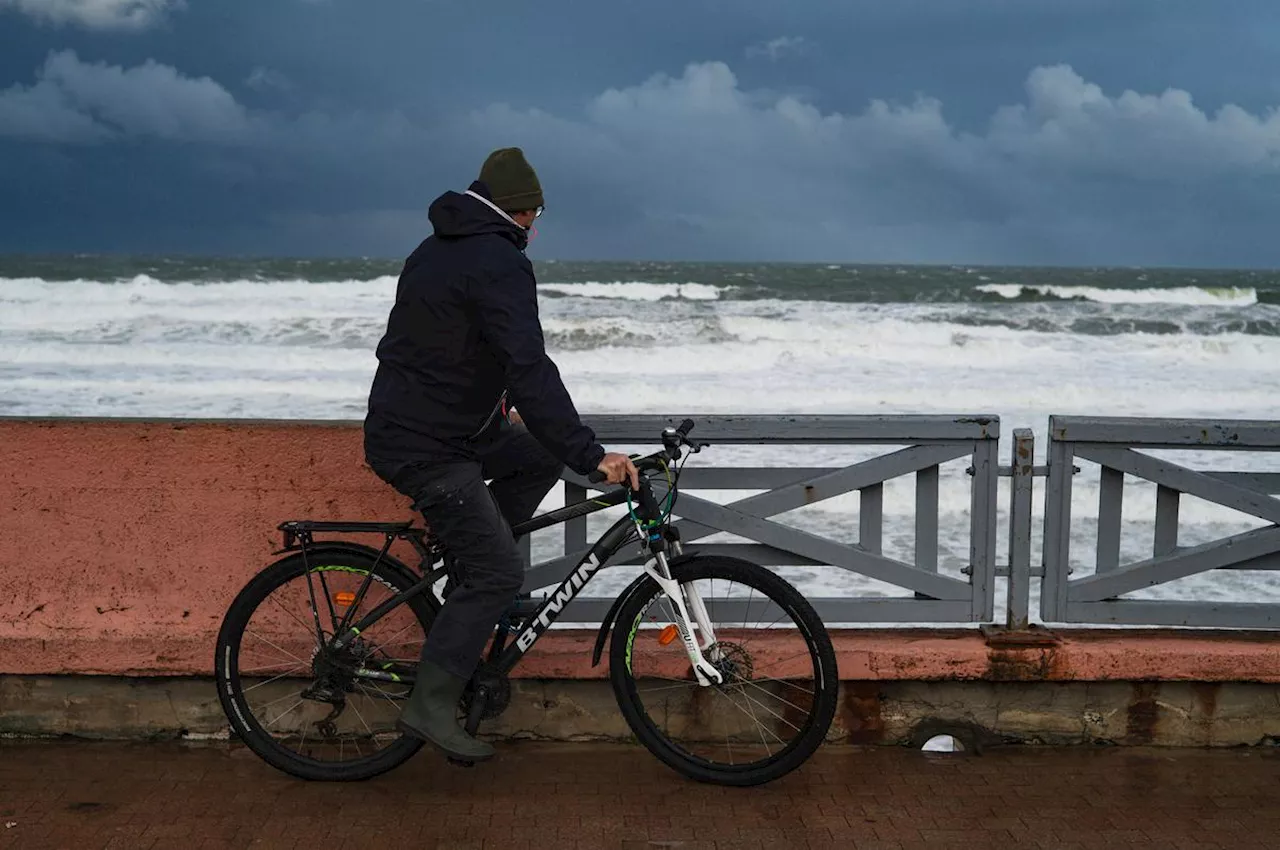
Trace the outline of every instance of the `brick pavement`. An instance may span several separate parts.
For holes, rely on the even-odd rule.
[[[278,773],[238,746],[216,745],[0,741],[0,850],[147,848],[489,848],[821,848],[903,850],[920,847],[1257,849],[1280,846],[1280,752],[1262,749],[1209,751],[1114,748],[1008,748],[987,750],[982,756],[926,754],[902,748],[828,747],[799,771],[767,787],[732,789],[691,783],[674,774],[639,748],[618,745],[503,743],[497,760],[471,769],[453,768],[426,750],[391,774],[362,784],[304,783]]]

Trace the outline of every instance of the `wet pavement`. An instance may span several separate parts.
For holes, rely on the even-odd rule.
[[[1198,750],[1010,747],[987,750],[982,755],[924,753],[903,748],[828,747],[795,773],[764,787],[736,789],[691,783],[669,770],[641,748],[622,745],[503,743],[495,760],[472,768],[452,767],[427,750],[381,778],[354,784],[307,783],[279,773],[242,748],[223,744],[40,742],[0,742],[0,849],[57,848],[325,848],[717,848],[1113,848],[1280,848],[1280,749]]]

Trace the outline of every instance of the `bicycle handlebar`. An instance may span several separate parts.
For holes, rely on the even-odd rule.
[[[700,450],[702,444],[697,443],[688,438],[688,434],[695,426],[694,420],[686,418],[675,428],[668,427],[663,430],[662,439],[664,447],[662,451],[634,460],[637,467],[643,472],[645,467],[656,468],[655,461],[660,456],[669,459],[674,458],[680,445],[688,445]],[[597,469],[592,471],[587,477],[588,481],[592,483],[599,483],[606,480],[606,474]]]

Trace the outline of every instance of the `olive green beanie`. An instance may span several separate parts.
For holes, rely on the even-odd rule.
[[[479,175],[479,180],[486,184],[491,194],[493,202],[501,209],[509,213],[531,210],[544,205],[542,191],[537,175],[525,158],[522,150],[518,147],[496,149],[486,158]]]

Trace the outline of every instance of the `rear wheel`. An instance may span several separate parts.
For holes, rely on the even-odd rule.
[[[398,562],[356,550],[319,548],[286,556],[262,571],[242,589],[229,607],[217,639],[215,674],[219,699],[234,732],[257,755],[284,772],[309,780],[360,780],[376,776],[399,765],[419,750],[422,742],[397,732],[393,724],[411,687],[394,679],[416,669],[420,648],[435,616],[426,594],[421,594],[389,611],[338,654],[324,648],[347,610],[351,610],[350,623],[417,582],[416,575]],[[355,675],[356,669],[375,670],[392,681],[377,680]]]
[[[716,641],[702,653],[722,673],[723,683],[701,686],[695,678],[686,650],[674,627],[676,616],[673,604],[650,577],[642,581],[620,609],[611,640],[610,677],[621,712],[638,739],[659,759],[688,778],[727,785],[756,785],[774,780],[802,765],[822,743],[835,714],[838,684],[835,654],[826,627],[806,599],[793,586],[767,568],[740,559],[717,556],[695,556],[672,565],[671,572],[687,594],[694,588],[707,609]],[[705,637],[695,623],[694,634],[701,646]]]

